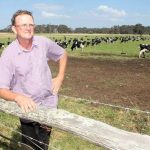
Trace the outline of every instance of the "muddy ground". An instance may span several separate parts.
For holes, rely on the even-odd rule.
[[[61,91],[60,89],[60,94],[81,98],[92,100],[97,100],[100,102],[111,104],[120,105],[126,107],[134,108],[136,107],[142,110],[150,111],[150,60],[146,59],[122,60],[107,60],[88,58],[79,58],[69,57],[68,61],[67,70],[64,82]],[[49,63],[53,71],[56,72],[55,68],[55,64]]]

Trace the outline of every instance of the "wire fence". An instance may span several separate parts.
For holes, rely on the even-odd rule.
[[[115,105],[107,103],[103,103],[97,100],[91,100],[80,98],[70,97],[72,96],[60,95],[63,97],[68,99],[72,99],[78,101],[83,101],[90,104],[95,104],[102,105],[110,107],[115,108],[126,110],[127,110],[140,113],[149,114],[150,114],[150,111],[146,111],[138,109],[131,108],[127,107],[124,107],[119,105]]]
[[[29,136],[25,135],[18,131],[10,127],[9,127],[2,123],[0,123],[0,129],[1,127],[3,128],[7,130],[7,131],[10,130],[8,131],[13,132],[19,135],[24,137],[30,141],[30,142],[41,150],[45,150],[36,144],[37,143],[42,144],[49,147],[50,149],[55,150],[61,150],[59,149],[54,147],[50,144],[51,145],[48,145],[44,143]],[[6,134],[5,136],[1,130],[0,133],[0,137],[4,138],[4,139],[8,140],[12,143],[16,145],[18,145],[18,147],[22,147],[22,146],[26,148],[26,150],[32,150],[34,149],[30,146],[26,144],[21,142],[22,141],[18,141],[9,137],[6,136]]]

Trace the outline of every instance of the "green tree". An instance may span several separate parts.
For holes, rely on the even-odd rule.
[[[72,30],[65,25],[59,25],[57,29],[59,33],[70,33],[71,31]]]
[[[136,34],[143,34],[144,32],[144,26],[141,24],[136,24],[133,29],[133,33]]]

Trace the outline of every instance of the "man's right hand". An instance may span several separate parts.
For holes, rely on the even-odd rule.
[[[24,113],[31,112],[29,111],[34,111],[36,108],[36,103],[29,97],[28,97],[21,95],[17,95],[15,99],[15,101],[21,108]]]

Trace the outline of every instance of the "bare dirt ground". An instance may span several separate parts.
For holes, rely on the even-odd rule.
[[[89,58],[88,59],[82,58],[69,57],[65,79],[60,93],[64,95],[87,99],[92,100],[97,100],[104,103],[111,104],[120,105],[126,107],[134,108],[136,107],[142,110],[150,111],[150,60],[146,59],[122,60],[105,60]],[[53,71],[56,73],[55,66],[52,62],[50,65]]]

